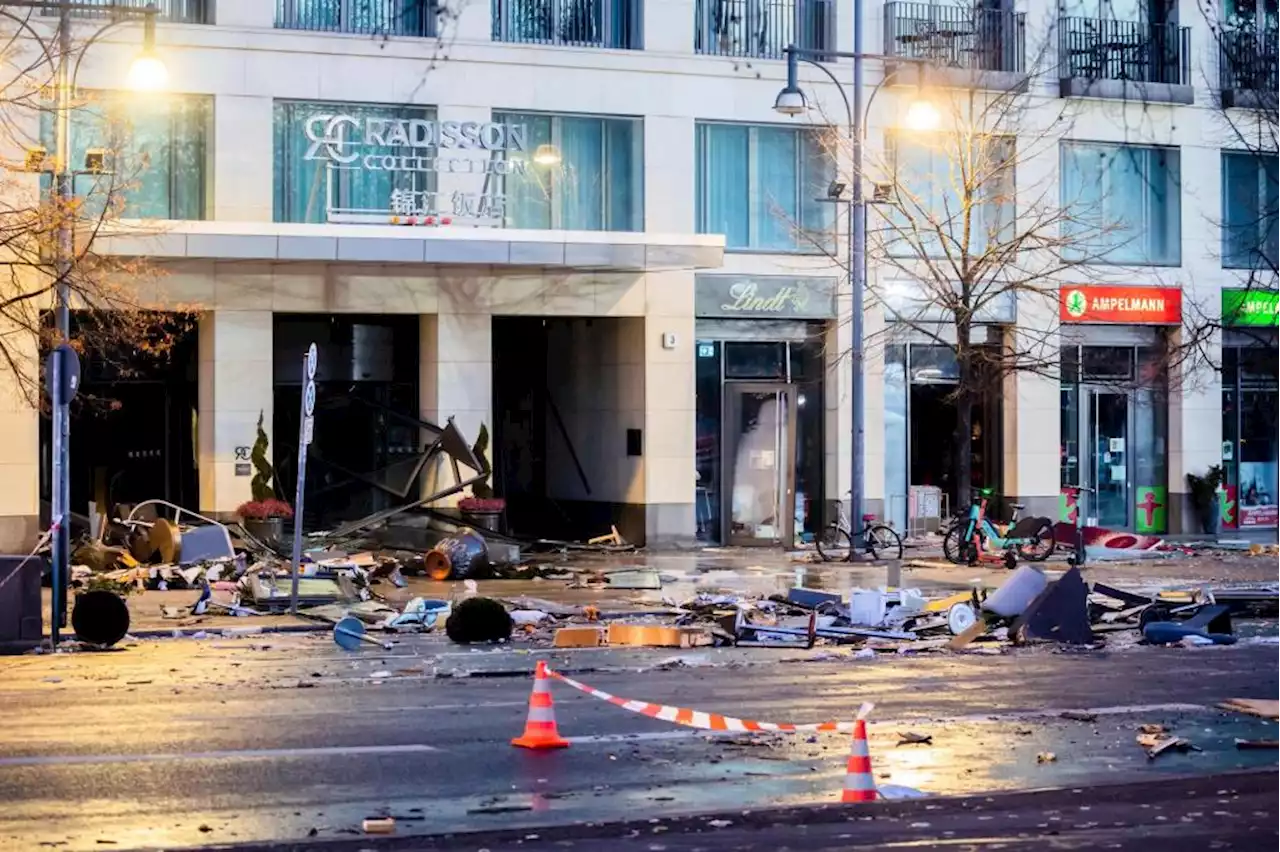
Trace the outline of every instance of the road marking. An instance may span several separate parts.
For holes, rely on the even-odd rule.
[[[437,752],[441,749],[425,744],[389,744],[366,746],[346,746],[244,750],[228,750],[182,753],[104,755],[42,755],[19,757],[0,758],[0,768],[6,767],[146,763],[191,760],[258,759],[279,758],[345,756],[379,754],[405,754]]]
[[[528,700],[519,701],[481,702],[461,704],[427,705],[407,705],[384,707],[377,707],[358,710],[361,716],[384,713],[463,710],[519,707],[528,707]],[[253,719],[278,717],[299,718],[333,715],[349,716],[352,711],[340,705],[326,709],[318,709],[265,711],[253,710]],[[191,714],[168,717],[171,721],[196,722],[225,722],[226,715],[207,715]]]

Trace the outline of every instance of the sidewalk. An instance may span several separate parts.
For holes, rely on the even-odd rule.
[[[651,567],[662,579],[661,590],[628,590],[576,584],[566,580],[491,580],[478,582],[479,594],[504,599],[527,597],[570,605],[595,605],[602,613],[646,611],[664,608],[664,601],[677,604],[699,593],[733,594],[748,597],[766,597],[799,586],[847,594],[851,587],[879,587],[887,584],[888,568],[885,564],[809,562],[814,553],[746,548],[705,548],[697,551],[614,554],[576,554],[568,557],[540,556],[540,565],[561,565],[581,573]],[[1213,584],[1223,585],[1276,582],[1276,557],[1223,551],[1196,555],[1173,553],[1139,561],[1090,564],[1085,571],[1086,579],[1138,591],[1150,591],[1171,586]],[[198,590],[177,591],[140,591],[127,597],[133,634],[213,632],[237,628],[260,628],[267,631],[317,629],[315,621],[285,614],[242,617],[212,615],[165,618],[163,608],[189,610],[199,595]],[[901,571],[901,585],[936,596],[977,586],[996,588],[1006,580],[1010,572],[1000,567],[952,565],[944,561],[938,547],[907,548]],[[380,582],[373,590],[397,608],[413,597],[456,599],[466,593],[463,582],[435,582],[422,577],[408,577],[406,589]],[[1066,563],[1057,558],[1043,564],[1051,578],[1066,570]],[[50,591],[44,590],[45,629],[47,633]]]

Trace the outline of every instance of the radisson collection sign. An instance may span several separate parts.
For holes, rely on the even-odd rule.
[[[324,113],[307,116],[301,125],[308,143],[303,160],[325,162],[330,170],[330,185],[335,171],[353,170],[396,173],[474,174],[484,179],[476,192],[456,190],[443,199],[441,193],[400,188],[392,190],[385,210],[347,210],[337,204],[329,187],[328,220],[352,222],[388,221],[398,224],[433,224],[435,217],[450,217],[478,224],[501,224],[505,211],[505,193],[495,190],[490,177],[525,174],[529,164],[523,155],[528,146],[527,126],[518,124],[444,121]]]

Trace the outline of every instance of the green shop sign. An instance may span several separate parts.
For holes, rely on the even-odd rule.
[[[1275,291],[1257,290],[1237,290],[1223,289],[1221,299],[1223,324],[1227,326],[1275,327],[1280,325],[1280,293]]]

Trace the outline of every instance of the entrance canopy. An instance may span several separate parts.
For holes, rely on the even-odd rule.
[[[442,226],[433,228],[386,225],[353,225],[204,221],[119,221],[110,233],[99,234],[93,246],[99,254],[174,259],[470,264],[500,266],[633,271],[719,268],[723,262],[724,242],[722,235],[667,234],[618,232],[531,230]]]

